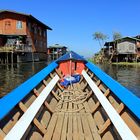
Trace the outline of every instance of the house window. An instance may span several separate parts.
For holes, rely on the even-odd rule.
[[[41,37],[42,32],[41,28],[39,28],[39,33]]]
[[[11,26],[11,22],[9,21],[5,21],[5,29],[9,29]]]
[[[22,29],[22,21],[17,21],[16,27],[18,28],[16,29]]]
[[[38,41],[36,39],[34,40],[36,47],[38,45]]]
[[[44,31],[44,37],[46,37],[46,31]]]
[[[34,27],[34,34],[37,34],[37,27]]]

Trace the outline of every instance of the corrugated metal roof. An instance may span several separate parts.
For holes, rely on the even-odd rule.
[[[56,44],[48,47],[51,48],[68,48],[66,46],[58,45],[60,44]]]
[[[45,27],[50,30],[53,30],[51,28],[40,21],[30,14],[27,14],[14,11],[10,10],[0,10],[0,14],[6,12],[17,14],[22,15],[34,20],[40,24],[41,24]]]
[[[120,41],[124,41],[122,40],[128,39],[135,40],[140,42],[140,39],[133,37],[124,37],[110,42],[105,42],[104,46],[107,46],[112,45],[117,42]]]

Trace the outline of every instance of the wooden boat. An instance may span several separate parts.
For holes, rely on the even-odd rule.
[[[68,53],[49,65],[41,71],[12,91],[12,92],[0,99],[0,138],[7,140],[13,140],[26,139],[37,140],[41,139],[46,140],[107,140],[133,140],[140,139],[140,99],[106,74],[101,70],[93,64],[85,60],[84,58],[73,52]],[[70,82],[67,86],[62,86],[61,80],[68,74],[71,76],[77,73],[81,76],[79,81],[73,83],[71,79]]]

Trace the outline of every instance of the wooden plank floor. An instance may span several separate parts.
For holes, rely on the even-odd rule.
[[[66,102],[64,103],[61,99],[58,103],[57,107],[59,108],[59,111],[57,108],[55,114],[54,112],[53,114],[48,127],[47,130],[47,132],[44,137],[45,140],[95,140],[93,139],[100,140],[101,138],[99,134],[95,123],[91,113],[90,114],[90,109],[88,104],[86,101],[82,103],[78,104],[75,104],[71,102]],[[79,86],[75,85],[73,87],[75,90],[76,88],[78,89],[81,87],[78,85]],[[66,97],[64,98],[69,99],[69,97]],[[76,111],[73,110],[78,110]],[[70,111],[71,109],[71,113]]]

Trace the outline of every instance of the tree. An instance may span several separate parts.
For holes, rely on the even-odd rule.
[[[103,48],[104,42],[108,37],[106,36],[108,35],[106,35],[101,32],[96,32],[94,33],[93,34],[93,39],[94,39],[98,41],[101,48]]]
[[[93,35],[93,39],[98,41],[101,48],[101,49],[97,58],[99,57],[99,61],[102,62],[104,61],[104,51],[103,47],[106,39],[108,38],[107,35],[104,34],[100,32],[95,32]]]
[[[122,38],[122,34],[119,32],[113,32],[113,40],[116,40]]]

